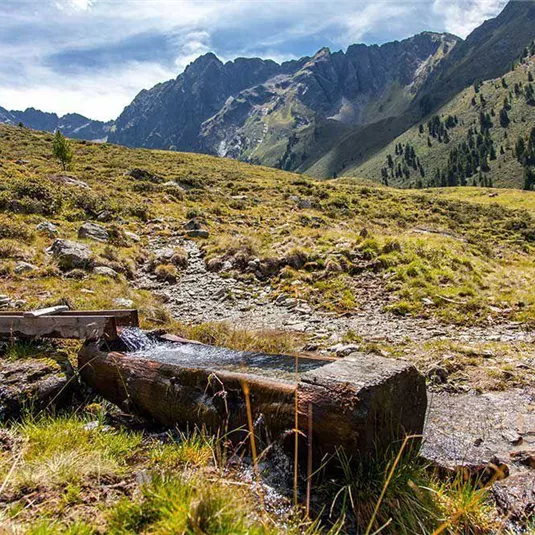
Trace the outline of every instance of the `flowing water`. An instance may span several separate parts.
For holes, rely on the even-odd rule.
[[[237,351],[225,348],[191,343],[182,343],[164,342],[152,340],[139,328],[127,328],[122,330],[120,337],[128,349],[129,354],[138,358],[190,368],[221,370],[241,372],[259,375],[280,380],[295,380],[296,374],[296,363],[298,372],[300,374],[319,368],[331,362],[330,360],[305,357],[295,357],[283,355],[269,355],[260,353]]]

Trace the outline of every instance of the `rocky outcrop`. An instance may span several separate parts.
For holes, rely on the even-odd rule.
[[[60,268],[64,270],[83,269],[90,267],[91,261],[91,249],[86,245],[81,243],[68,240],[56,239],[47,252],[53,255],[57,260]]]
[[[88,239],[101,242],[108,242],[110,237],[108,231],[104,226],[91,222],[85,222],[80,228],[78,232],[78,238],[83,239]]]
[[[72,369],[66,360],[64,367],[50,360],[29,360],[11,361],[0,359],[0,421],[19,417],[23,409],[30,408],[38,410],[57,407],[67,400],[71,392],[71,385],[73,377]]]

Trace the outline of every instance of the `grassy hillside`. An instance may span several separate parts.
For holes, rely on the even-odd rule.
[[[526,142],[535,123],[535,99],[530,97],[535,87],[535,57],[530,55],[502,78],[483,82],[465,90],[434,114],[426,118],[390,143],[387,147],[363,164],[346,171],[346,175],[362,177],[400,187],[418,187],[452,185],[450,169],[462,160],[463,171],[453,181],[454,185],[493,185],[499,187],[524,187],[524,171],[515,149],[518,138],[522,137]],[[455,151],[466,152],[461,146],[467,144],[469,152],[486,155],[481,160],[469,162],[465,156],[454,157]],[[437,169],[442,176],[437,179]]]
[[[307,177],[206,156],[142,150],[72,141],[75,168],[65,173],[51,155],[52,135],[15,127],[0,126],[0,292],[9,298],[8,308],[40,307],[65,302],[77,308],[117,307],[116,298],[132,299],[147,327],[169,327],[202,340],[202,326],[189,329],[172,321],[160,297],[134,288],[138,270],[149,261],[157,273],[180,280],[184,251],[176,250],[172,259],[162,262],[151,253],[149,240],[182,235],[185,223],[195,218],[210,235],[200,243],[211,270],[230,262],[233,277],[271,286],[277,291],[308,300],[315,307],[341,313],[358,313],[366,294],[361,291],[361,276],[371,274],[385,308],[398,314],[436,317],[464,324],[511,319],[533,324],[535,317],[533,250],[535,246],[535,192],[473,188],[450,188],[438,191],[397,190],[350,178],[321,182]],[[236,454],[224,441],[199,432],[163,434],[133,423],[106,403],[79,402],[66,414],[52,416],[29,412],[22,421],[0,425],[0,529],[10,533],[88,535],[150,533],[219,534],[347,533],[389,525],[397,533],[496,533],[500,526],[485,489],[437,479],[419,460],[404,457],[390,482],[391,458],[313,490],[315,512],[332,503],[332,513],[323,525],[314,524],[287,499],[254,484],[250,466],[236,464]],[[465,344],[426,345],[425,358],[435,362],[446,351],[460,376],[480,362],[474,351],[495,351],[509,360],[532,350],[511,343],[467,349]],[[92,263],[73,270],[63,268],[45,251],[56,238],[37,228],[44,220],[57,226],[58,236],[90,246]],[[290,349],[292,343],[282,338],[230,334],[212,328],[210,342],[276,353]],[[61,356],[54,347],[10,343],[0,363]],[[78,238],[78,230],[83,222],[96,221],[110,232],[108,244]],[[407,345],[399,344],[386,354],[407,358]],[[94,267],[110,267],[119,274],[117,278],[95,273]],[[372,512],[382,498],[382,506],[373,525]],[[32,264],[32,269],[20,271],[20,262]],[[347,531],[340,525],[347,516]],[[522,380],[531,377],[523,369]]]
[[[530,322],[535,318],[535,299],[532,290],[535,273],[531,256],[535,242],[535,217],[522,203],[500,204],[501,195],[486,206],[459,192],[460,200],[447,199],[439,192],[414,193],[367,185],[347,179],[326,183],[283,172],[200,155],[141,150],[80,142],[73,143],[76,161],[74,170],[67,175],[87,184],[87,188],[67,184],[51,154],[51,135],[3,125],[0,129],[0,292],[21,307],[47,306],[65,301],[76,308],[113,307],[116,298],[129,298],[140,308],[147,323],[169,320],[164,304],[151,294],[131,287],[138,269],[148,258],[147,237],[183,234],[185,222],[195,217],[211,234],[201,244],[208,263],[214,271],[230,261],[234,275],[244,280],[259,277],[262,283],[270,283],[276,291],[305,299],[316,308],[343,313],[357,313],[365,297],[360,290],[359,278],[364,272],[374,275],[378,291],[384,296],[385,308],[396,313],[440,317],[448,321],[480,322],[492,316]],[[120,274],[116,279],[87,270],[62,271],[54,258],[44,251],[55,239],[35,229],[45,219],[57,225],[61,238],[75,239],[83,221],[100,219],[112,236],[109,244],[90,241],[94,266],[109,266]],[[147,169],[153,176],[141,181],[126,174],[133,168]],[[174,277],[180,269],[179,262],[159,268],[162,275],[170,269]],[[22,261],[33,264],[36,269],[20,272],[16,266]],[[125,230],[141,235],[139,244],[124,234]],[[250,261],[257,261],[258,269],[250,270]]]

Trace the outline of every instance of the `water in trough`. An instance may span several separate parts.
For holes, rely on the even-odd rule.
[[[294,381],[296,377],[296,364],[299,375],[331,363],[332,359],[313,357],[295,357],[284,355],[269,355],[261,353],[231,350],[226,348],[204,345],[196,343],[180,343],[152,340],[139,328],[126,328],[121,331],[121,338],[128,349],[130,355],[142,359],[177,365],[190,368],[220,370],[249,373],[283,381]]]

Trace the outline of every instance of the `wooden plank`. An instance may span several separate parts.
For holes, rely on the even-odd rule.
[[[102,338],[111,339],[116,339],[118,335],[116,318],[112,316],[69,316],[65,315],[53,316],[25,317],[17,314],[17,316],[0,316],[0,337],[7,338],[13,337],[22,338],[59,338],[89,340],[94,340]]]
[[[69,310],[61,313],[59,317],[98,317],[102,316],[115,318],[118,327],[124,327],[128,326],[135,327],[139,327],[139,316],[137,310],[130,310],[120,309],[122,310],[77,311]],[[5,317],[25,317],[25,312],[13,311],[9,312],[2,311],[0,314],[0,320]]]
[[[23,314],[24,317],[36,317],[56,315],[69,310],[68,306],[57,306],[25,312]]]

